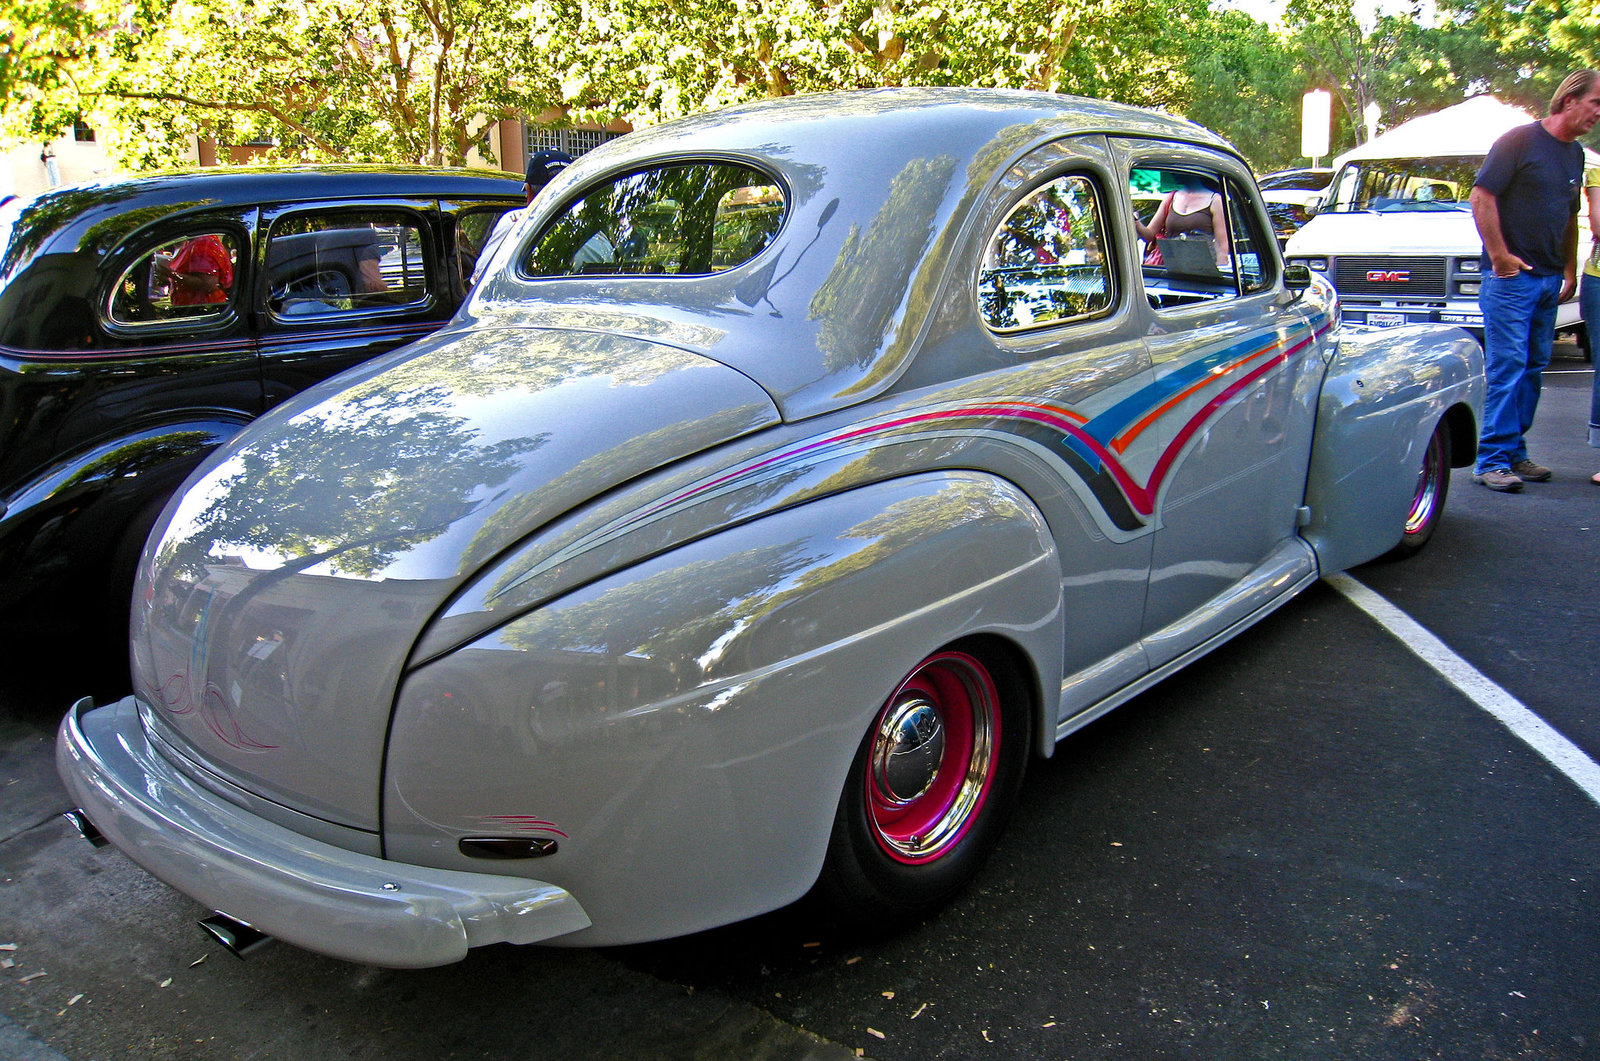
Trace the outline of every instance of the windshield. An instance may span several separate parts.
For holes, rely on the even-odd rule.
[[[1348,163],[1340,170],[1325,212],[1408,212],[1454,210],[1470,210],[1469,195],[1476,174],[1484,159],[1479,156],[1358,160]]]

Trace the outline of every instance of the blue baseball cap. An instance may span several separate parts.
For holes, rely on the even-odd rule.
[[[532,153],[529,157],[526,170],[525,183],[535,191],[541,188],[562,170],[574,161],[572,156],[562,151],[550,149],[542,149]]]

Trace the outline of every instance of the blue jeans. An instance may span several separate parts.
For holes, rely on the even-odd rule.
[[[1524,434],[1531,427],[1540,396],[1543,371],[1551,359],[1557,306],[1564,277],[1558,274],[1538,276],[1525,271],[1510,279],[1487,274],[1483,277],[1480,300],[1485,326],[1485,365],[1487,388],[1484,413],[1475,469],[1478,473],[1509,468],[1528,457]]]
[[[1580,308],[1584,320],[1591,357],[1595,356],[1597,347],[1600,343],[1600,276],[1584,273],[1580,282]],[[1600,448],[1600,373],[1596,373],[1593,387],[1588,432],[1588,442],[1591,447]]]

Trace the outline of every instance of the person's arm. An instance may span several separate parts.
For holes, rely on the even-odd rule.
[[[1565,302],[1576,296],[1578,285],[1577,250],[1578,246],[1578,232],[1577,215],[1575,211],[1569,219],[1563,243],[1563,259],[1565,263],[1563,286],[1558,301]]]
[[[1146,242],[1153,242],[1159,238],[1168,215],[1174,193],[1169,193],[1162,201],[1150,224],[1146,226],[1138,220],[1137,216],[1133,217],[1136,232],[1140,239]]]
[[[1474,186],[1470,195],[1473,217],[1495,275],[1502,278],[1511,278],[1526,270],[1531,270],[1531,266],[1509,250],[1501,228],[1497,197],[1479,186]]]
[[[1229,240],[1223,195],[1217,194],[1212,197],[1210,207],[1216,263],[1220,269],[1226,267],[1230,258],[1231,246]]]

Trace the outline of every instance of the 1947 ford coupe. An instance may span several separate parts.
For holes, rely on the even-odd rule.
[[[625,137],[582,158],[543,191],[449,327],[286,401],[206,461],[162,515],[146,548],[133,604],[134,695],[108,707],[79,702],[61,725],[57,762],[84,820],[155,875],[240,924],[342,959],[393,966],[441,965],[489,943],[611,944],[679,935],[775,909],[810,892],[867,919],[929,913],[975,874],[1000,833],[1030,758],[1279,607],[1324,573],[1424,545],[1441,515],[1451,465],[1470,456],[1483,394],[1478,344],[1456,328],[1342,329],[1327,285],[1283,266],[1261,196],[1237,152],[1194,124],[1096,101],[1022,92],[890,90],[785,99],[682,120]],[[1180,188],[1210,190],[1226,224],[1198,239],[1136,234],[1135,216]]]

